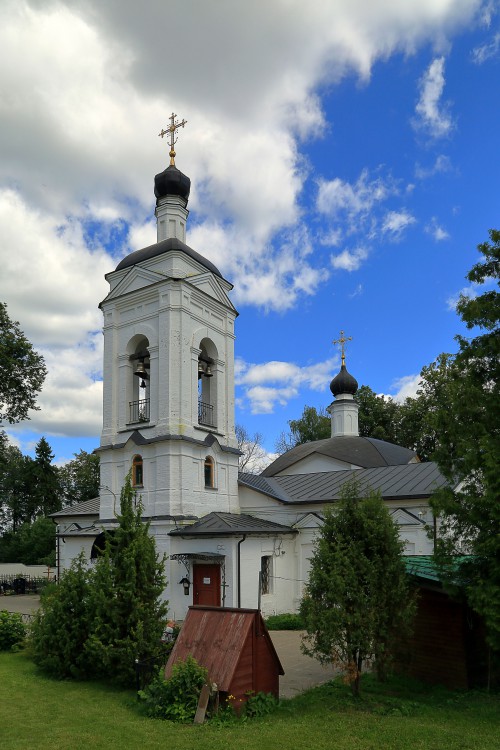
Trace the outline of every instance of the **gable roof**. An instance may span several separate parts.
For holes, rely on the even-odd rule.
[[[100,499],[97,497],[64,508],[61,510],[51,514],[50,517],[53,518],[77,515],[99,515],[99,505]]]
[[[315,453],[341,461],[362,468],[369,468],[407,464],[411,461],[418,460],[415,452],[388,442],[369,437],[349,436],[336,436],[327,439],[300,444],[280,456],[262,472],[262,476],[269,477],[274,476],[301,460]]]
[[[284,671],[259,610],[195,606],[190,606],[188,612],[165,669],[165,678],[169,678],[173,667],[176,662],[185,660],[189,654],[208,670],[209,681],[216,683],[220,691],[227,692],[230,688],[247,638],[253,626],[257,629],[259,636],[264,637],[267,648],[275,663],[278,673],[283,675]]]
[[[296,530],[284,525],[245,514],[236,514],[220,512],[212,512],[191,525],[171,531],[170,536],[190,537],[211,536],[229,536],[239,534],[253,535],[284,534],[296,534]]]
[[[363,469],[356,469],[277,476],[268,479],[262,475],[240,474],[239,479],[240,484],[272,497],[284,503],[291,504],[321,503],[332,502],[339,499],[344,484],[353,479],[359,482],[362,491],[374,490],[379,492],[384,500],[395,499],[427,498],[437,489],[447,484],[445,477],[441,474],[436,464],[432,462],[428,462]]]

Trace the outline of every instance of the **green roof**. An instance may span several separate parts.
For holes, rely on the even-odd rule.
[[[437,567],[432,556],[426,556],[409,556],[404,558],[407,573],[414,576],[435,582],[440,584],[440,578]]]

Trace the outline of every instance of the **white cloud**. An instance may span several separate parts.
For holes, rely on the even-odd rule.
[[[500,51],[500,33],[496,33],[490,41],[473,49],[471,55],[473,62],[479,65],[490,59],[497,57]]]
[[[455,294],[450,296],[447,300],[447,307],[449,311],[456,312],[456,307],[459,301],[462,296],[471,299],[477,298],[477,286],[470,286],[463,288]]]
[[[412,53],[420,44],[432,43],[471,22],[480,0],[389,0],[381,4],[341,0],[334,3],[313,3],[305,12],[299,0],[246,4],[223,0],[214,8],[210,3],[192,0],[173,11],[169,4],[156,2],[145,6],[131,0],[46,0],[4,0],[0,5],[0,117],[3,125],[0,143],[0,291],[12,317],[18,319],[29,338],[46,352],[52,370],[41,398],[45,410],[32,417],[41,430],[96,432],[99,383],[91,374],[95,368],[94,332],[102,326],[97,304],[108,290],[102,276],[118,262],[105,251],[116,233],[137,246],[154,243],[152,176],[168,163],[168,147],[157,135],[173,106],[188,122],[177,147],[177,165],[193,178],[190,206],[197,219],[187,241],[216,263],[235,284],[235,301],[285,311],[305,295],[313,295],[329,273],[313,255],[299,206],[307,170],[298,148],[302,138],[322,136],[326,129],[319,92],[351,71],[367,80],[373,63],[396,52]],[[366,176],[350,189],[346,182],[324,191],[324,201],[332,200],[344,214],[369,213],[391,187],[390,181]],[[123,238],[113,252],[124,253]],[[74,399],[81,388],[80,404]]]
[[[387,213],[382,224],[382,232],[390,235],[392,239],[399,240],[406,229],[410,226],[416,223],[415,217],[405,210],[399,211],[391,211]]]
[[[332,220],[345,217],[350,221],[356,220],[361,216],[367,216],[376,204],[382,202],[397,191],[393,180],[389,177],[385,178],[377,177],[370,179],[369,171],[364,168],[355,184],[351,184],[338,178],[328,181],[320,180],[317,201],[317,208],[320,213],[328,215]]]
[[[364,248],[357,248],[352,251],[346,249],[337,255],[333,255],[329,258],[334,269],[339,270],[353,271],[358,270],[362,263],[368,256],[368,251]]]
[[[432,217],[431,221],[425,226],[425,232],[429,234],[433,237],[435,241],[439,242],[450,238],[448,231],[441,226],[438,222],[436,217]]]
[[[392,399],[400,403],[409,397],[413,398],[416,396],[417,390],[421,381],[421,377],[419,373],[418,375],[412,375],[404,376],[394,381],[390,389],[397,392],[391,396]]]
[[[240,403],[243,409],[247,402],[252,413],[272,413],[277,406],[286,406],[289,401],[299,395],[300,389],[306,388],[318,391],[326,390],[332,376],[332,372],[338,361],[336,357],[321,362],[301,367],[293,363],[281,361],[272,361],[260,364],[249,364],[240,359],[236,361],[235,375],[236,385],[244,393]]]
[[[441,154],[436,157],[434,164],[429,167],[424,167],[419,164],[416,164],[415,169],[415,177],[422,180],[430,178],[437,174],[450,172],[452,168],[451,161],[449,157],[443,154]]]
[[[416,129],[422,129],[425,133],[433,138],[448,136],[454,127],[454,123],[449,113],[449,103],[442,103],[441,98],[444,90],[445,82],[444,70],[445,66],[445,59],[441,56],[433,60],[419,83],[420,97],[415,110],[417,116],[414,121]]]

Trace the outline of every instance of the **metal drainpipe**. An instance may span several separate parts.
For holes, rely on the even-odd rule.
[[[241,609],[241,552],[240,548],[242,543],[246,540],[246,534],[244,534],[242,538],[238,543],[238,552],[237,556],[238,564],[238,588],[237,607]]]

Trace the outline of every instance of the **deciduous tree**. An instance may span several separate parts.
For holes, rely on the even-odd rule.
[[[10,320],[5,303],[0,303],[0,426],[3,422],[16,423],[28,418],[28,410],[37,409],[36,398],[42,387],[47,371],[43,358],[33,347],[19,327],[19,323]]]
[[[462,579],[470,604],[485,620],[490,645],[500,652],[500,473],[499,468],[500,444],[500,291],[500,231],[490,230],[490,241],[477,246],[483,257],[466,276],[470,282],[484,285],[482,293],[474,297],[461,296],[457,310],[467,327],[478,332],[471,339],[458,335],[459,352],[447,358],[447,377],[439,378],[435,369],[428,372],[424,382],[425,397],[436,405],[430,417],[438,437],[435,456],[441,470],[450,481],[450,487],[437,493],[433,501],[435,511],[440,514],[441,528],[437,552],[442,563],[457,575],[454,559],[457,554],[470,553],[468,559],[460,567]]]
[[[239,472],[260,473],[271,462],[272,458],[262,446],[263,436],[257,432],[252,437],[243,425],[237,424],[235,427],[235,431],[238,447],[241,453],[239,460]]]
[[[100,464],[99,455],[81,450],[78,453],[74,454],[74,458],[59,469],[59,476],[65,505],[71,505],[91,499],[99,496],[99,487],[100,481],[99,468]]]

